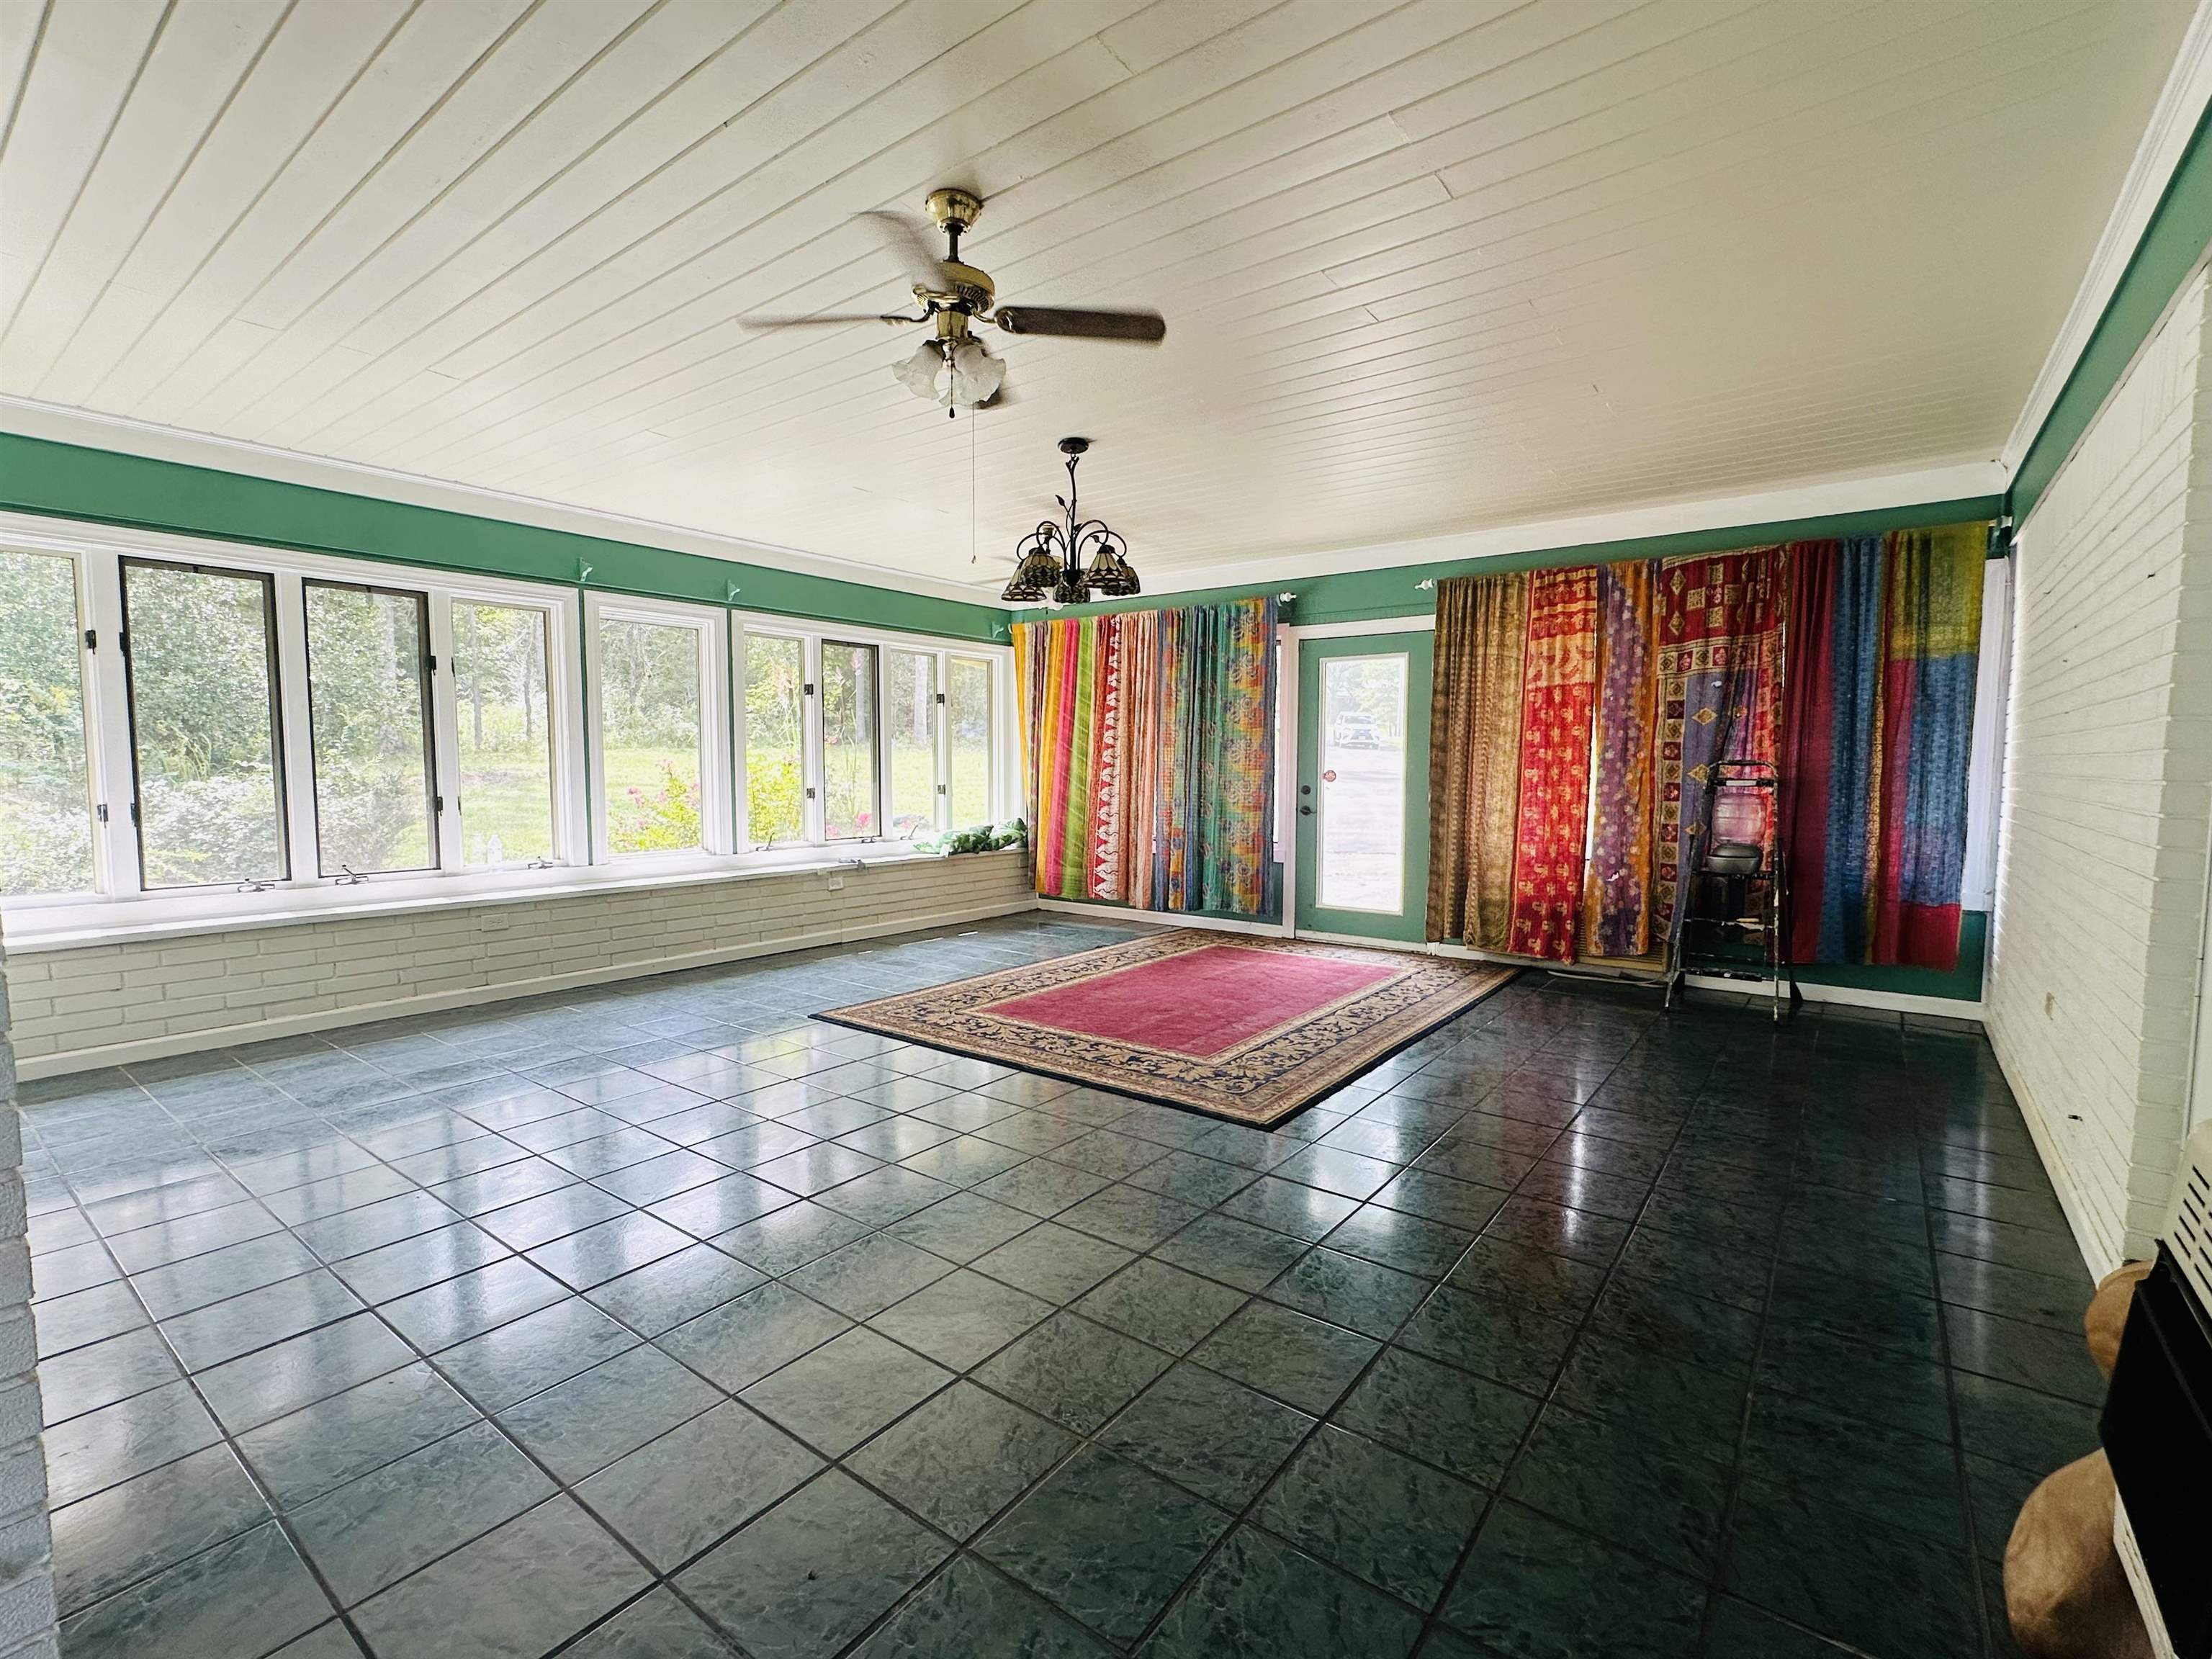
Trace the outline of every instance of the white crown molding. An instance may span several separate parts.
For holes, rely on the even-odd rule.
[[[1900,473],[1816,482],[1749,495],[1650,506],[1569,518],[1547,520],[1321,553],[1268,556],[1146,574],[1150,595],[1254,586],[1357,571],[1450,563],[1666,535],[1710,531],[2001,494],[2008,484],[2008,470],[1996,461],[1972,461]]]
[[[994,594],[986,599],[968,585],[647,520],[216,436],[64,407],[17,396],[0,395],[0,431],[405,504],[598,538],[649,544],[662,549],[998,609]]]
[[[2199,1],[2070,309],[2031,388],[2028,398],[2001,453],[2008,473],[2015,471],[2042,427],[2100,321],[2212,97],[2212,0]]]

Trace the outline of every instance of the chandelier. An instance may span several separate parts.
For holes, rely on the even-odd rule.
[[[1054,496],[1065,516],[1064,524],[1044,520],[1017,546],[1017,569],[1001,596],[1004,601],[1018,603],[1078,604],[1091,597],[1127,598],[1140,592],[1139,576],[1127,561],[1127,543],[1101,520],[1080,520],[1078,515],[1076,477],[1077,463],[1091,445],[1088,439],[1071,435],[1060,441],[1058,447],[1066,457],[1070,485],[1066,497]]]

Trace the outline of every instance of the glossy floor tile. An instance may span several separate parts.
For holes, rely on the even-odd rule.
[[[1808,1012],[1784,1028],[1725,997],[1665,1014],[1644,994],[1531,975],[1270,1133],[817,1024],[814,1011],[1109,943],[1119,930],[1034,917],[30,1085],[24,1111],[37,1330],[65,1655],[404,1659],[449,1652],[783,1659],[1246,1655],[1278,1659],[2004,1656],[1992,1619],[2006,1528],[2036,1478],[2094,1444],[2097,1387],[2077,1336],[2088,1285],[1985,1043],[1971,1030]]]

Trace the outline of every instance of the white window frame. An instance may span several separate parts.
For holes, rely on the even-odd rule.
[[[451,734],[440,756],[439,793],[457,807],[441,816],[445,868],[475,874],[586,865],[589,829],[582,787],[585,721],[574,595],[539,585],[487,584],[471,579],[443,583],[431,594],[431,637],[439,670],[433,677],[441,732]],[[538,613],[546,635],[545,679],[552,796],[554,852],[544,865],[528,861],[470,866],[464,860],[467,801],[461,789],[457,673],[452,610],[456,604],[488,605]]]
[[[682,866],[708,858],[729,856],[734,852],[731,813],[732,767],[726,733],[732,729],[731,672],[727,612],[724,608],[592,592],[587,594],[585,612],[587,647],[586,724],[590,744],[591,830],[594,863]],[[602,628],[609,621],[688,629],[695,634],[700,682],[698,736],[701,848],[692,849],[616,853],[610,848],[606,812],[606,778],[600,665]]]
[[[817,805],[805,781],[813,774],[809,762],[811,689],[814,683],[814,643],[804,629],[790,625],[788,619],[751,621],[732,613],[730,632],[732,659],[732,819],[741,832],[738,847],[750,857],[784,854],[795,848],[811,848],[817,839],[812,829],[813,810]],[[750,641],[757,635],[799,645],[802,687],[799,722],[801,788],[800,833],[798,840],[769,841],[756,836],[750,818],[748,708]]]
[[[29,946],[152,935],[179,936],[331,915],[388,914],[450,903],[735,877],[914,856],[911,842],[824,840],[818,687],[824,638],[878,647],[899,649],[936,654],[938,693],[949,700],[952,658],[987,661],[992,674],[989,811],[994,823],[1016,815],[1018,736],[1012,725],[1011,646],[617,593],[558,581],[480,575],[398,561],[339,556],[0,511],[0,545],[71,559],[76,574],[95,889],[2,900],[10,940]],[[283,748],[289,878],[256,892],[222,887],[144,890],[130,809],[135,785],[121,632],[120,561],[137,558],[270,577],[276,605],[277,735]],[[430,636],[434,793],[440,797],[437,870],[367,873],[353,883],[319,873],[302,584],[311,579],[428,595]],[[597,726],[596,621],[602,616],[692,625],[702,636],[702,851],[610,855],[605,848],[604,768]],[[453,617],[455,603],[479,603],[538,611],[545,623],[556,857],[544,865],[466,866]],[[807,696],[802,718],[803,841],[755,851],[737,839],[744,823],[744,635],[746,629],[800,641]],[[950,828],[950,712],[939,706],[936,829]],[[888,677],[878,672],[877,694],[882,799],[890,800],[890,750],[883,714]]]
[[[100,653],[86,641],[93,633],[105,644],[112,637],[97,630],[94,573],[104,562],[86,558],[79,549],[41,544],[32,537],[0,533],[0,550],[61,559],[70,567],[84,759],[85,811],[92,867],[92,885],[62,892],[6,897],[7,908],[30,909],[82,902],[123,889],[114,866],[117,823],[103,820],[102,809],[112,800],[129,800],[129,752],[122,756],[125,778],[119,796],[112,787],[108,754],[99,739],[102,709],[118,691],[110,694]],[[118,838],[129,843],[127,881],[135,890],[138,853],[135,835],[126,833]],[[131,827],[126,807],[119,815],[120,828],[127,833]],[[106,562],[112,585],[117,564]],[[112,647],[104,653],[112,660],[120,654]]]
[[[883,672],[883,653],[897,650],[935,656],[936,695],[948,701],[937,705],[934,831],[940,835],[950,830],[950,670],[952,658],[984,662],[991,672],[989,763],[987,799],[992,823],[1006,821],[1022,810],[1012,793],[1018,767],[1012,716],[1012,648],[1006,643],[957,640],[860,626],[818,623],[732,609],[730,612],[735,685],[744,684],[744,636],[751,632],[802,641],[804,682],[802,732],[803,843],[781,843],[749,856],[771,861],[836,851],[846,856],[909,849],[913,842],[883,838],[827,840],[824,815],[821,683],[823,642],[877,647],[877,735],[879,798],[887,816],[891,795],[890,746],[886,738],[889,675]],[[746,799],[742,697],[735,718],[733,797],[741,808]]]

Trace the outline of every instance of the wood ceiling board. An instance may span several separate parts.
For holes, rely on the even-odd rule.
[[[252,63],[167,80],[149,21],[136,58],[107,46],[108,120],[50,131],[70,60],[32,53],[0,173],[57,156],[68,200],[35,207],[23,323],[0,341],[0,389],[258,443],[637,515],[909,573],[969,579],[969,454],[993,560],[1049,499],[1061,432],[1098,439],[1085,489],[1162,572],[1656,501],[1933,467],[1997,452],[2067,308],[2188,20],[2185,0],[1804,0],[1804,3],[1122,0],[1092,9],[1035,0],[748,0],[732,6],[301,0]],[[912,215],[934,183],[979,188],[990,204],[967,249],[1016,302],[1158,306],[1171,325],[1159,350],[994,337],[1018,400],[975,423],[944,422],[889,379],[912,341],[888,329],[754,335],[744,312],[889,308],[902,297],[902,271],[852,216],[885,205]],[[0,11],[0,99],[33,34],[65,40],[88,0]],[[251,13],[253,0],[184,0],[160,32]]]

